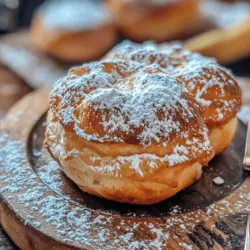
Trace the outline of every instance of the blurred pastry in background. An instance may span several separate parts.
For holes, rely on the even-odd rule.
[[[78,62],[92,60],[102,56],[114,43],[116,39],[116,33],[111,16],[103,4],[99,3],[94,3],[88,0],[73,0],[69,1],[65,0],[54,0],[45,3],[35,12],[31,27],[31,33],[32,39],[36,47],[42,51],[54,57],[64,61],[73,62]]]
[[[229,64],[250,55],[250,4],[246,2],[241,1],[230,3],[212,0],[203,0],[200,9],[201,15],[211,22],[213,22],[216,28],[212,30],[192,38],[185,42],[184,46],[191,51],[198,52],[206,56],[214,57],[222,64]]]
[[[197,28],[197,21],[199,18],[199,0],[123,0],[106,0],[113,14],[120,31],[124,36],[136,41],[143,41],[150,40],[161,41],[175,39],[186,35],[193,32],[194,29]]]

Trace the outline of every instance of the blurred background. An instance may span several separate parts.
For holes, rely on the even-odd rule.
[[[26,28],[30,25],[32,18],[34,12],[38,6],[45,2],[45,0],[0,0],[0,35],[2,35],[17,31],[17,30]],[[242,60],[234,62],[230,62],[227,66],[233,70],[237,75],[244,76],[250,75],[250,61],[249,56]],[[223,12],[221,12],[221,16],[225,16],[227,19],[227,16],[232,16],[229,18],[237,18],[239,13],[225,13],[229,10],[225,9],[227,8],[219,10]],[[221,0],[224,2],[236,2],[236,0]],[[250,8],[246,7],[244,12],[248,11],[250,16]],[[250,3],[250,0],[245,0],[245,1]],[[90,0],[94,2],[99,0]],[[209,0],[206,1],[209,2]]]
[[[19,28],[24,27],[29,25],[31,21],[32,15],[37,6],[38,6],[44,2],[43,0],[0,0],[0,26],[1,34],[3,34],[7,32],[10,32]]]

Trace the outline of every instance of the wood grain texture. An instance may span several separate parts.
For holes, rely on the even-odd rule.
[[[19,247],[26,250],[49,249],[175,249],[239,249],[244,245],[245,214],[250,211],[250,180],[246,178],[241,166],[246,129],[244,125],[240,123],[233,143],[227,151],[212,161],[209,168],[205,169],[203,178],[189,188],[169,200],[153,206],[137,206],[120,204],[91,196],[80,191],[59,169],[57,164],[43,147],[44,115],[48,107],[48,91],[40,90],[29,95],[12,108],[1,127],[0,134],[0,192],[4,202],[0,207],[0,220],[5,230]],[[225,184],[220,187],[216,186],[212,180],[219,175],[225,180]]]

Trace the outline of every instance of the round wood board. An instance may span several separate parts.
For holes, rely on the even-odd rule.
[[[0,193],[3,201],[0,207],[0,220],[5,230],[19,247],[26,250],[63,249],[91,249],[95,250],[118,249],[189,249],[240,249],[244,244],[246,214],[250,211],[250,181],[242,168],[242,161],[246,132],[245,124],[239,123],[236,135],[230,147],[221,155],[212,160],[209,167],[204,168],[203,177],[193,185],[170,199],[155,205],[147,206],[141,206],[122,204],[98,198],[82,192],[61,172],[58,165],[44,148],[43,143],[46,112],[48,108],[48,90],[39,90],[28,95],[12,108],[4,122],[0,126]],[[219,175],[225,180],[225,184],[218,186],[213,183],[213,179]]]

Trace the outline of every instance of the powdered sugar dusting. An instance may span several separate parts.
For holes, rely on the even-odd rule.
[[[197,53],[193,53],[186,50],[176,43],[170,44],[167,43],[159,45],[152,42],[147,42],[141,45],[129,41],[125,41],[114,48],[105,58],[119,58],[124,60],[133,61],[146,65],[155,65],[155,67],[159,67],[165,72],[175,77],[189,90],[206,114],[210,113],[210,116],[204,116],[205,121],[213,120],[217,122],[223,121],[225,122],[231,118],[232,113],[236,114],[240,107],[241,103],[241,94],[240,89],[236,81],[230,72],[217,64],[216,60],[210,58],[206,58]],[[215,108],[215,112],[206,112],[211,106]]]
[[[111,21],[111,17],[107,9],[102,4],[94,3],[90,0],[70,0],[72,1],[64,0],[55,0],[44,3],[40,8],[38,12],[48,28],[49,29],[57,29],[78,31],[85,30],[95,29],[100,27],[110,22]]]
[[[53,161],[50,161],[49,163],[45,165],[39,166],[38,173],[39,177],[53,190],[57,191],[57,192],[61,193],[61,189],[62,185],[63,185],[61,181],[62,177],[62,173],[60,173],[59,167],[57,163]]]
[[[151,170],[157,167],[159,162],[174,166],[186,162],[192,161],[202,154],[204,159],[211,153],[211,149],[207,134],[207,130],[202,121],[196,106],[192,101],[185,88],[179,83],[177,79],[161,71],[157,66],[144,66],[135,62],[127,62],[119,60],[108,61],[85,64],[80,68],[72,69],[67,76],[57,82],[51,94],[51,103],[50,107],[54,117],[59,120],[60,126],[70,127],[78,137],[88,141],[113,142],[138,144],[148,147],[156,143],[165,147],[170,143],[174,134],[180,140],[180,144],[176,144],[164,157],[143,153],[136,155],[113,158],[109,157],[92,157],[93,163],[93,169],[103,172],[120,176],[121,172],[120,165],[128,163],[130,169],[140,176],[144,175],[141,166],[145,159],[149,162],[148,166]],[[60,157],[62,149],[50,142],[49,137],[53,138],[54,131],[48,125],[48,144],[54,156]],[[63,133],[58,133],[60,145],[66,140]],[[74,156],[84,154],[84,150],[75,149]],[[95,161],[100,162],[99,168],[94,167]],[[93,127],[91,133],[85,130],[89,127]],[[186,139],[192,134],[192,143]],[[181,132],[185,127],[186,133]]]
[[[12,199],[9,200],[18,204],[20,215],[25,218],[25,224],[28,224],[47,234],[48,228],[52,228],[57,239],[63,242],[72,243],[77,246],[88,246],[94,249],[123,249],[132,246],[128,249],[139,249],[134,246],[148,246],[144,249],[152,249],[152,246],[158,249],[164,249],[167,245],[168,235],[165,228],[161,229],[160,221],[157,222],[143,221],[134,222],[134,220],[126,219],[121,218],[118,225],[116,218],[109,214],[103,213],[98,214],[95,212],[83,207],[77,207],[68,200],[62,197],[56,195],[48,188],[38,181],[37,176],[27,166],[26,158],[23,153],[23,145],[18,141],[7,140],[8,134],[1,134],[1,140],[0,155],[2,171],[1,182],[1,188],[4,184],[5,188],[1,191],[7,198],[11,193]],[[141,227],[145,227],[146,231],[151,232],[151,236],[141,240],[135,229],[137,226]],[[123,230],[112,230],[118,226],[123,228]],[[21,193],[17,187],[23,188]],[[40,224],[41,219],[45,222]],[[29,214],[25,214],[27,210]],[[39,217],[39,221],[35,220]]]
[[[65,125],[73,125],[77,135],[87,140],[123,142],[125,137],[124,134],[130,137],[134,136],[141,144],[146,145],[160,141],[163,136],[167,140],[172,133],[180,130],[180,122],[174,118],[178,112],[184,121],[188,122],[196,116],[195,112],[185,97],[186,89],[181,86],[174,78],[160,72],[146,73],[150,69],[146,68],[140,69],[136,63],[127,64],[121,61],[113,61],[102,63],[94,63],[82,66],[88,73],[81,76],[77,76],[71,73],[57,83],[51,95],[51,107],[54,114]],[[99,123],[105,134],[101,136],[97,133],[87,134],[81,127],[80,122],[84,116],[90,116],[92,111],[100,119]],[[105,72],[106,65],[110,65],[114,68],[111,72]],[[75,113],[78,108],[84,112],[79,117]],[[60,99],[59,112],[57,111],[58,107],[53,105]],[[159,119],[159,112],[163,113],[165,116]],[[139,133],[135,132],[139,129]],[[122,135],[118,135],[121,131]]]
[[[174,149],[175,152],[173,154],[165,155],[164,157],[160,157],[154,154],[138,154],[130,156],[120,156],[116,159],[112,161],[108,160],[108,161],[103,157],[98,157],[92,158],[93,166],[89,166],[95,171],[102,172],[118,177],[123,177],[121,170],[121,164],[128,163],[129,168],[137,174],[141,176],[145,176],[144,175],[142,168],[143,161],[148,160],[149,164],[148,165],[148,169],[152,170],[158,167],[160,161],[162,163],[168,163],[169,167],[175,166],[184,162],[187,162],[190,158],[190,152],[187,145],[181,147],[185,149],[183,153],[183,151],[176,151],[177,145]],[[206,150],[206,147],[202,148],[202,144],[193,144],[192,150],[197,153],[203,151],[201,150]],[[100,162],[100,166],[96,168],[95,163],[96,161]],[[77,155],[81,154],[79,151]]]
[[[29,225],[46,234],[52,229],[57,240],[77,246],[82,247],[90,247],[94,249],[142,249],[167,249],[169,237],[167,226],[159,220],[143,219],[117,217],[106,213],[98,213],[83,207],[77,207],[68,200],[55,194],[45,186],[35,180],[37,177],[26,167],[25,158],[22,152],[22,144],[17,141],[8,141],[4,142],[7,137],[1,133],[1,144],[6,143],[0,150],[0,155],[8,153],[7,157],[0,159],[6,175],[2,175],[1,184],[11,187],[2,191],[5,196],[12,194],[12,198],[10,202],[15,201],[20,209],[20,215],[25,218],[25,225]],[[15,189],[16,186],[22,187],[23,192],[19,194],[19,190]],[[140,230],[148,233],[141,238]],[[25,215],[26,211],[30,214]],[[12,153],[9,155],[10,149]],[[29,176],[28,180],[25,176]],[[35,220],[39,217],[39,221]]]

